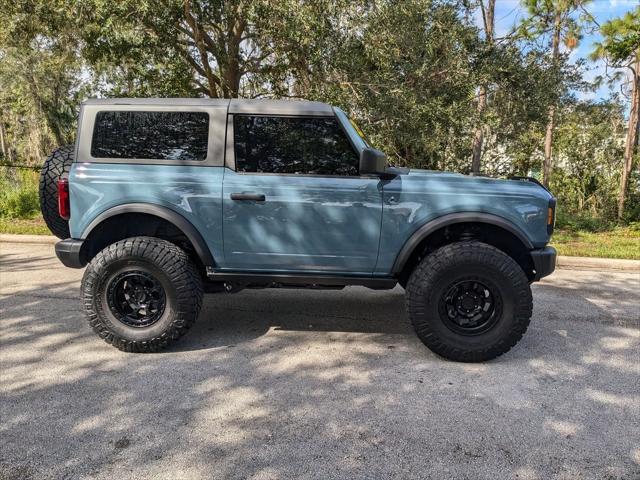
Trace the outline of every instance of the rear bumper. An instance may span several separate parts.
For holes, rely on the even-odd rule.
[[[537,281],[546,276],[550,275],[555,269],[557,253],[554,247],[547,246],[543,248],[530,251],[530,253],[533,263],[535,271],[533,281]]]
[[[58,258],[65,266],[72,268],[81,268],[87,264],[83,259],[81,251],[84,241],[75,239],[66,239],[55,244],[55,251]]]

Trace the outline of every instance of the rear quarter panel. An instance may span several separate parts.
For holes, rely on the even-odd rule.
[[[224,167],[202,166],[122,164],[109,163],[74,163],[69,174],[71,208],[70,229],[72,238],[85,238],[88,225],[99,215],[109,209],[119,205],[134,203],[144,203],[166,207],[181,215],[193,225],[201,233],[214,257],[222,253],[222,183]]]

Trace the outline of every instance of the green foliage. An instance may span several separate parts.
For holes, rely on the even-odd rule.
[[[627,198],[626,206],[623,218],[623,223],[632,223],[640,221],[640,168],[636,167],[630,174]],[[637,166],[640,165],[640,153],[636,153],[633,164]]]
[[[603,41],[595,45],[595,48],[591,55],[591,59],[608,58],[614,66],[620,66],[624,64],[635,55],[638,55],[640,51],[640,6],[633,11],[627,12],[623,17],[619,18],[613,19],[601,26],[600,31],[603,37]]]
[[[568,213],[561,205],[558,209],[556,221],[556,226],[559,230],[572,231],[597,232],[603,232],[611,230],[615,227],[615,222],[611,220],[578,213]]]
[[[6,172],[0,176],[0,218],[33,218],[39,214],[38,183],[38,176],[35,172],[28,170],[21,170],[23,171],[13,172],[13,178]]]
[[[542,161],[549,106],[557,106],[557,124],[553,149],[555,168],[550,187],[559,198],[559,216],[569,219],[595,218],[596,224],[614,219],[624,139],[624,106],[616,98],[596,104],[576,101],[570,92],[584,87],[584,65],[561,53],[554,59],[547,53],[558,11],[561,17],[561,40],[573,49],[588,19],[579,13],[589,3],[581,0],[524,0],[529,13],[518,31],[489,43],[472,21],[476,1],[460,0],[281,0],[159,0],[51,0],[47,1],[15,0],[0,7],[0,131],[6,138],[3,162],[37,165],[55,147],[73,141],[79,103],[89,96],[187,96],[304,98],[329,102],[348,110],[376,146],[386,152],[394,165],[470,172],[472,139],[477,126],[483,128],[482,173],[501,176],[537,174]],[[602,54],[620,60],[637,39],[639,10],[603,26]],[[30,215],[34,211],[35,185],[14,180],[1,184],[2,216]],[[640,181],[636,172],[631,175],[625,221],[640,219]],[[487,87],[487,107],[480,112],[477,107],[479,87]]]
[[[486,139],[483,163],[485,172],[494,175],[525,175],[539,167],[543,153],[544,134],[549,106],[553,104],[571,104],[570,88],[582,88],[580,67],[569,63],[567,56],[562,55],[555,66],[544,50],[532,49],[524,53],[514,45],[502,48],[497,57],[489,66],[493,74],[489,97],[489,107],[486,121],[491,133]]]
[[[94,79],[103,95],[121,97],[137,97],[158,96],[173,97],[202,95],[197,86],[193,71],[182,52],[187,47],[179,42],[187,41],[179,37],[178,29],[182,10],[179,1],[164,1],[160,3],[145,1],[129,1],[77,0],[77,14],[83,27],[78,33],[81,40],[83,58],[93,71]]]
[[[384,2],[367,14],[362,25],[357,24],[341,39],[346,48],[340,53],[328,59],[332,62],[320,70],[328,72],[331,82],[316,82],[309,93],[311,97],[339,104],[355,116],[375,145],[386,151],[393,163],[424,168],[456,168],[458,160],[469,156],[470,144],[467,136],[474,107],[472,103],[476,81],[474,77],[474,51],[478,43],[478,30],[461,20],[454,4],[417,0],[411,0],[402,3]]]
[[[165,0],[159,3],[147,0],[123,0],[116,2],[101,0],[78,0],[78,13],[84,28],[79,32],[83,42],[83,54],[89,63],[104,79],[110,94],[128,96],[163,95],[205,96],[227,98],[240,96],[253,97],[284,92],[290,72],[303,61],[316,40],[314,36],[326,15],[349,4],[345,1],[320,0],[315,2],[258,0],[230,0],[220,1]]]
[[[578,14],[579,10],[589,4],[591,0],[522,0],[522,3],[528,11],[529,16],[520,23],[518,30],[519,34],[525,38],[534,39],[553,33],[555,28],[560,28],[560,37],[567,48],[572,49],[576,48],[579,41],[582,37],[582,29],[592,20],[590,15]]]
[[[558,196],[559,204],[564,206],[568,213],[607,219],[615,218],[617,205],[617,191],[623,162],[624,138],[624,119],[623,106],[614,101],[595,103],[584,102],[566,105],[560,113],[560,124],[556,132],[555,144],[556,160],[556,171],[551,184],[552,191]]]
[[[55,0],[44,2],[35,2],[28,0],[18,0],[11,2],[5,2],[0,10],[0,126],[6,135],[7,151],[3,152],[9,161],[18,159],[24,163],[32,163],[58,146],[71,142],[75,132],[75,122],[79,102],[91,94],[81,80],[82,66],[74,22],[74,12],[66,0]]]

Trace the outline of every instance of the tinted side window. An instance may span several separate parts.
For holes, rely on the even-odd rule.
[[[316,117],[302,118],[235,115],[234,120],[234,131],[236,170],[240,172],[289,173],[328,175],[358,175],[358,156],[335,118]]]
[[[209,115],[204,112],[161,112],[139,111],[102,111],[97,114],[92,137],[91,154],[94,158],[119,158],[144,159],[183,160],[187,161],[204,160],[207,154],[209,122]]]

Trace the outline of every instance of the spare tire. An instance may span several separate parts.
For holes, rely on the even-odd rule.
[[[58,189],[57,184],[59,179],[67,175],[74,159],[75,149],[74,145],[67,145],[57,149],[46,159],[40,175],[39,188],[39,196],[41,212],[47,226],[52,233],[59,238],[64,239],[69,238],[70,234],[68,221],[59,216],[58,209]]]

